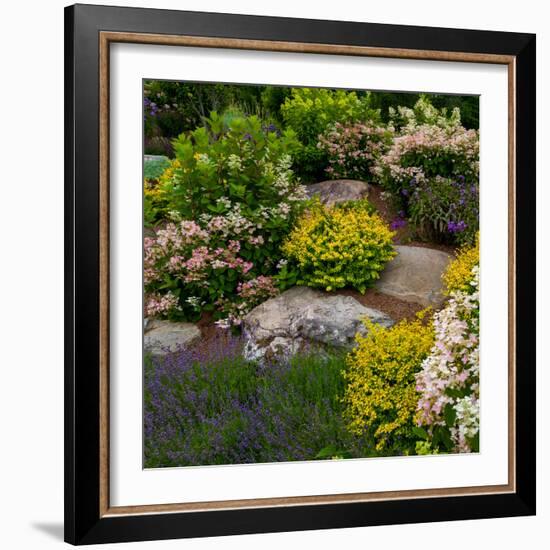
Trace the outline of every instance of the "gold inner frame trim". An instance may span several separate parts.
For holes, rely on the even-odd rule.
[[[516,454],[515,417],[516,364],[515,329],[515,280],[516,258],[515,227],[515,194],[516,184],[515,161],[515,56],[493,54],[471,53],[310,43],[218,38],[214,37],[114,32],[101,31],[99,35],[99,71],[100,113],[99,141],[100,161],[99,173],[100,291],[100,418],[100,468],[99,507],[100,517],[270,507],[314,505],[408,499],[512,493],[516,491],[515,458]],[[504,485],[375,492],[217,501],[110,507],[109,492],[110,479],[109,468],[109,206],[109,94],[110,70],[109,55],[111,43],[128,43],[281,52],[303,53],[443,61],[500,64],[507,65],[508,71],[508,312],[509,316],[508,337],[508,483]]]

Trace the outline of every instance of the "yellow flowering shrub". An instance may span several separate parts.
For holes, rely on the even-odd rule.
[[[168,197],[160,182],[145,180],[144,183],[143,208],[144,212],[144,222],[146,226],[151,226],[163,218],[166,214],[168,210]]]
[[[357,346],[346,356],[347,369],[344,375],[346,382],[346,388],[343,399],[348,427],[351,432],[359,435],[367,433],[376,441],[376,451],[403,454],[414,454],[417,438],[413,432],[415,412],[418,400],[418,394],[416,390],[415,374],[420,370],[422,361],[427,357],[434,342],[432,323],[424,324],[421,318],[427,313],[423,310],[414,321],[403,320],[388,329],[367,320],[364,324],[368,330],[367,336],[356,335]]]
[[[446,288],[445,293],[448,295],[458,290],[469,291],[469,285],[473,278],[472,269],[479,264],[479,233],[476,238],[476,244],[473,246],[464,246],[460,248],[455,259],[451,262],[443,275],[443,279]]]
[[[373,213],[373,207],[363,200],[346,203],[332,207],[325,207],[318,202],[302,215],[282,247],[284,255],[296,265],[298,273],[298,284],[322,288],[328,291],[349,286],[363,293],[378,279],[385,264],[395,256],[392,238],[394,234],[379,216]]]
[[[174,175],[176,170],[181,168],[181,163],[177,158],[170,161],[170,165],[166,168],[162,174],[159,179],[161,186],[165,186],[166,183],[170,184]]]
[[[166,217],[170,209],[170,200],[173,183],[173,177],[176,170],[181,168],[181,164],[177,159],[173,159],[162,173],[158,179],[144,179],[144,221],[146,226],[151,226]]]

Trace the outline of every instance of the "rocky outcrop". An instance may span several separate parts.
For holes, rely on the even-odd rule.
[[[385,268],[374,287],[380,292],[406,301],[428,306],[439,307],[444,299],[442,292],[443,285],[442,276],[452,258],[449,254],[442,251],[423,247],[399,246],[394,247],[398,253],[394,259],[387,263]]]
[[[341,179],[339,180],[329,180],[305,186],[307,194],[310,198],[314,196],[319,196],[320,200],[324,205],[329,206],[351,200],[356,200],[366,198],[369,191],[369,187],[368,183],[357,180]]]
[[[255,308],[244,318],[243,329],[245,340],[244,354],[247,359],[256,360],[267,360],[291,355],[305,349],[315,348],[321,352],[330,348],[342,348],[347,349],[352,348],[356,332],[367,333],[361,319],[367,318],[384,326],[390,326],[394,323],[391,318],[377,310],[365,307],[351,296],[332,295],[305,287],[293,287],[280,295],[261,304]]]
[[[154,356],[163,356],[177,351],[186,347],[200,337],[201,332],[194,324],[186,322],[175,322],[160,320],[150,320],[146,319],[144,323],[144,350]]]

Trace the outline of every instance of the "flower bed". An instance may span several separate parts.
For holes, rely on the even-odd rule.
[[[144,220],[147,230],[144,245],[144,312],[147,317],[197,323],[192,347],[145,359],[145,464],[149,467],[245,463],[479,451],[479,135],[477,129],[463,127],[458,109],[436,108],[425,95],[405,106],[381,107],[396,94],[337,90],[212,85],[151,83],[144,107],[146,147],[153,149],[153,141],[171,157],[147,165],[144,186]],[[336,291],[349,297],[338,311],[344,321],[362,304],[375,309],[389,298],[368,300],[374,283],[395,255],[394,244],[414,244],[460,252],[444,275],[446,301],[417,319],[418,304],[392,304],[393,318],[379,324],[367,323],[350,346],[360,321],[357,317],[343,348],[336,352],[337,330],[324,321],[327,315],[301,315],[310,304],[306,299],[297,314],[284,310],[285,294],[262,307],[277,319],[259,319],[259,328],[283,325],[289,330],[272,335],[271,352],[246,361],[241,350],[249,311],[296,285],[315,287],[322,298]],[[303,183],[326,179],[353,178],[365,193],[351,201],[336,195],[333,206],[323,206],[318,198],[308,198]],[[323,351],[304,336],[311,333],[313,320]],[[444,264],[432,269],[438,285],[428,284],[440,293],[439,274]],[[169,140],[162,132],[170,127],[178,133]],[[277,356],[277,346],[291,351]],[[386,317],[373,310],[373,319]],[[187,102],[197,102],[195,112]]]

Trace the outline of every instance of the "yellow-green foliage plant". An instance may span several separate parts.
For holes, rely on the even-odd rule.
[[[301,216],[283,246],[283,252],[291,263],[295,265],[298,272],[298,283],[331,291],[342,287],[351,287],[363,293],[377,280],[386,263],[395,256],[392,238],[394,234],[380,217],[374,213],[371,205],[366,200],[354,201],[331,207],[325,207],[317,201]]]
[[[422,362],[428,355],[433,344],[434,337],[432,324],[423,322],[422,317],[428,313],[425,309],[414,321],[403,320],[388,329],[367,320],[364,324],[368,331],[366,336],[356,335],[357,346],[347,355],[347,369],[344,375],[346,382],[346,389],[343,398],[348,429],[353,433],[359,435],[369,434],[374,439],[376,455],[400,455],[415,454],[417,438],[414,418],[419,395],[416,389],[415,374],[420,371]]]
[[[470,283],[473,278],[473,267],[479,264],[479,232],[476,237],[476,241],[475,245],[471,246],[466,245],[460,248],[455,259],[449,265],[443,276],[443,281],[445,285],[445,292],[448,296],[453,292],[459,291],[470,292]]]
[[[172,178],[176,170],[181,169],[181,163],[176,159],[172,159],[168,164],[158,179],[144,179],[144,186],[143,204],[144,214],[144,222],[146,226],[150,227],[167,218],[169,214],[170,196],[172,189]]]

